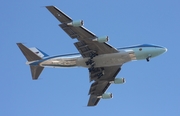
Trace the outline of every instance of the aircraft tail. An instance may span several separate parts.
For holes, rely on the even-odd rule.
[[[39,76],[44,68],[45,67],[35,66],[30,66],[32,78],[33,80],[37,80]]]
[[[28,61],[30,61],[41,60],[42,58],[42,57],[38,55],[40,53],[44,55],[45,55],[45,53],[39,50],[37,48],[33,50],[28,48],[21,43],[17,43],[18,46]],[[38,79],[39,76],[44,68],[45,67],[42,67],[38,65],[31,65],[30,68],[32,76],[33,81],[34,80]],[[38,50],[38,52],[36,51]]]
[[[31,48],[28,48],[37,55],[41,57],[41,58],[49,56],[49,55],[45,53],[39,49],[35,47]]]

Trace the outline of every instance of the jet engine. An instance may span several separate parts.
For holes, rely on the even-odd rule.
[[[115,78],[113,82],[112,80],[110,83],[115,84],[122,84],[126,81],[125,80],[124,78]]]
[[[79,26],[83,26],[84,23],[83,20],[79,20],[77,21],[73,21],[69,23],[67,23],[68,26],[79,27]]]
[[[97,97],[97,98],[108,99],[112,98],[113,97],[112,93],[106,93],[102,94],[102,95]]]
[[[106,42],[110,39],[109,38],[108,36],[102,36],[104,37],[99,37],[92,40],[95,41],[96,41],[100,43]]]

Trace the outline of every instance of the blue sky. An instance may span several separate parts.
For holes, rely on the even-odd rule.
[[[78,116],[83,115],[88,116],[107,115],[118,116],[116,115],[127,116],[180,116],[180,86],[179,61],[180,15],[180,0],[153,0],[149,1],[141,0],[112,1],[94,0],[89,1],[75,0],[77,1],[69,0],[60,1],[58,0],[41,0],[37,1],[27,0],[26,1],[20,0],[7,0],[0,3],[0,39],[1,63],[0,67],[1,71],[0,82],[0,115],[5,116],[50,116],[68,116],[72,115]],[[111,85],[107,92],[112,92],[115,98],[108,100],[101,100],[97,107],[85,107],[89,98],[88,93],[90,85],[88,77],[88,70],[84,68],[60,69],[46,68],[42,73],[37,81],[32,81],[29,66],[25,65],[26,60],[16,45],[17,42],[21,42],[30,47],[37,47],[50,55],[70,53],[78,51],[73,44],[76,40],[72,40],[58,25],[59,23],[44,6],[53,4],[75,20],[83,19],[86,27],[98,36],[108,35],[110,39],[109,43],[115,47],[120,47],[145,43],[157,44],[168,48],[168,52],[160,56],[153,59],[148,63],[144,61],[131,62],[124,64],[121,71],[117,77],[125,77],[127,82],[121,85]]]

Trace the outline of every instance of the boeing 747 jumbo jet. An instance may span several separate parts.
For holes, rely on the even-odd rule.
[[[145,44],[127,47],[119,48],[114,48],[106,42],[109,40],[108,36],[97,37],[97,36],[88,30],[83,26],[83,20],[75,21],[68,16],[56,7],[54,6],[46,6],[46,8],[62,23],[58,25],[73,39],[77,38],[77,42],[74,43],[75,47],[78,49],[79,53],[60,55],[53,56],[49,56],[42,51],[36,48],[29,48],[25,47],[22,43],[16,43],[26,58],[28,60],[26,64],[30,65],[31,72],[33,80],[37,80],[44,67],[83,67],[88,68],[89,74],[89,78],[90,82],[93,81],[90,88],[89,93],[90,97],[87,106],[93,106],[97,105],[100,99],[108,99],[112,98],[112,93],[107,93],[105,92],[110,85],[111,84],[123,84],[126,80],[123,78],[116,78],[116,76],[119,72],[121,70],[121,66],[126,63],[130,61],[139,60],[145,60],[149,61],[150,59],[159,55],[167,51],[167,49],[163,47],[155,45]]]

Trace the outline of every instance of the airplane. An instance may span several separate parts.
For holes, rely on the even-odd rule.
[[[73,43],[79,52],[80,53],[76,53],[61,55],[50,56],[44,52],[39,49],[34,47],[32,48],[28,48],[21,43],[16,43],[26,58],[27,60],[26,64],[30,66],[32,77],[33,80],[37,80],[42,71],[45,67],[69,67],[67,68],[74,67],[83,67],[88,68],[89,74],[89,79],[92,84],[91,85],[89,92],[90,97],[87,106],[96,106],[101,99],[109,99],[113,97],[111,93],[106,93],[106,91],[111,84],[121,84],[125,83],[125,78],[116,78],[117,74],[120,72],[122,65],[130,61],[145,60],[149,63],[150,59],[160,55],[166,52],[167,48],[161,46],[149,44],[144,44],[132,46],[128,47],[116,48],[107,43],[110,37],[106,36],[98,37],[83,26],[84,22],[81,20],[73,21],[70,17],[54,6],[46,6],[46,8],[62,23],[58,25],[73,39],[77,38],[77,42]]]

